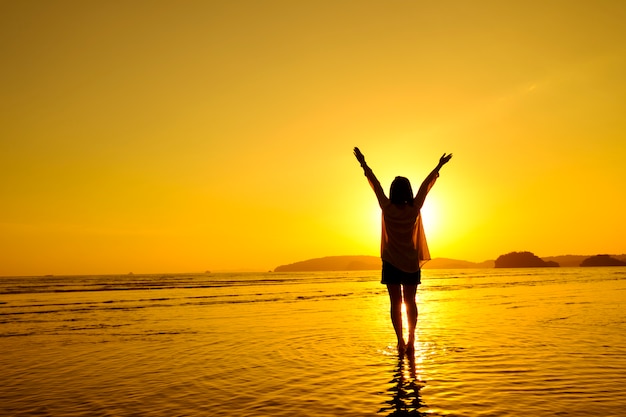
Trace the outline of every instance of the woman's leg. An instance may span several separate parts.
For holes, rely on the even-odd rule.
[[[403,298],[407,314],[408,329],[409,333],[407,345],[407,351],[412,351],[414,348],[415,334],[415,330],[417,322],[418,316],[418,310],[416,302],[416,295],[417,285],[403,285],[402,288]]]
[[[399,284],[387,284],[387,287],[390,299],[390,313],[391,319],[397,338],[398,343],[397,345],[399,353],[403,354],[405,345],[403,337],[402,320],[402,286]]]

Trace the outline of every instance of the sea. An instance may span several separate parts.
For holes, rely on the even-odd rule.
[[[378,271],[288,273],[229,273],[22,277],[0,277],[0,416],[367,416],[626,416],[626,267],[597,268],[487,269],[424,270],[417,296],[419,315],[415,356],[398,355],[389,316],[389,300]]]

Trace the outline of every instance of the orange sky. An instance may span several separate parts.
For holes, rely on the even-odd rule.
[[[395,175],[409,176],[415,190],[443,152],[455,153],[426,201],[424,219],[432,256],[481,261],[515,250],[528,250],[540,255],[626,253],[626,135],[626,2],[618,1],[479,1],[81,1],[0,1],[0,107],[0,275],[179,272],[213,270],[267,270],[281,264],[327,255],[378,254],[380,221],[376,200],[351,152],[358,145],[386,189]]]

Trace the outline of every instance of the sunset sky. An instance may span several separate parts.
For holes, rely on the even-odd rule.
[[[512,251],[529,250],[540,256],[571,254],[626,253],[626,7],[624,1],[294,1],[0,1],[0,166],[0,275],[192,272],[231,270],[267,270],[304,259],[335,255],[379,255],[380,217],[376,199],[351,151],[358,145],[386,190],[396,174],[410,177],[415,191],[445,151],[455,154],[429,195],[423,214],[432,256],[481,261]]]

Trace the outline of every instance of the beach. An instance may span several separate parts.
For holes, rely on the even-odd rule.
[[[626,322],[623,309],[626,298],[626,268],[604,268],[484,269],[424,270],[418,294],[418,338],[414,360],[396,355],[394,333],[388,318],[388,298],[377,271],[300,273],[239,273],[0,278],[0,416],[382,416],[411,415],[472,416],[623,416],[626,408]]]

